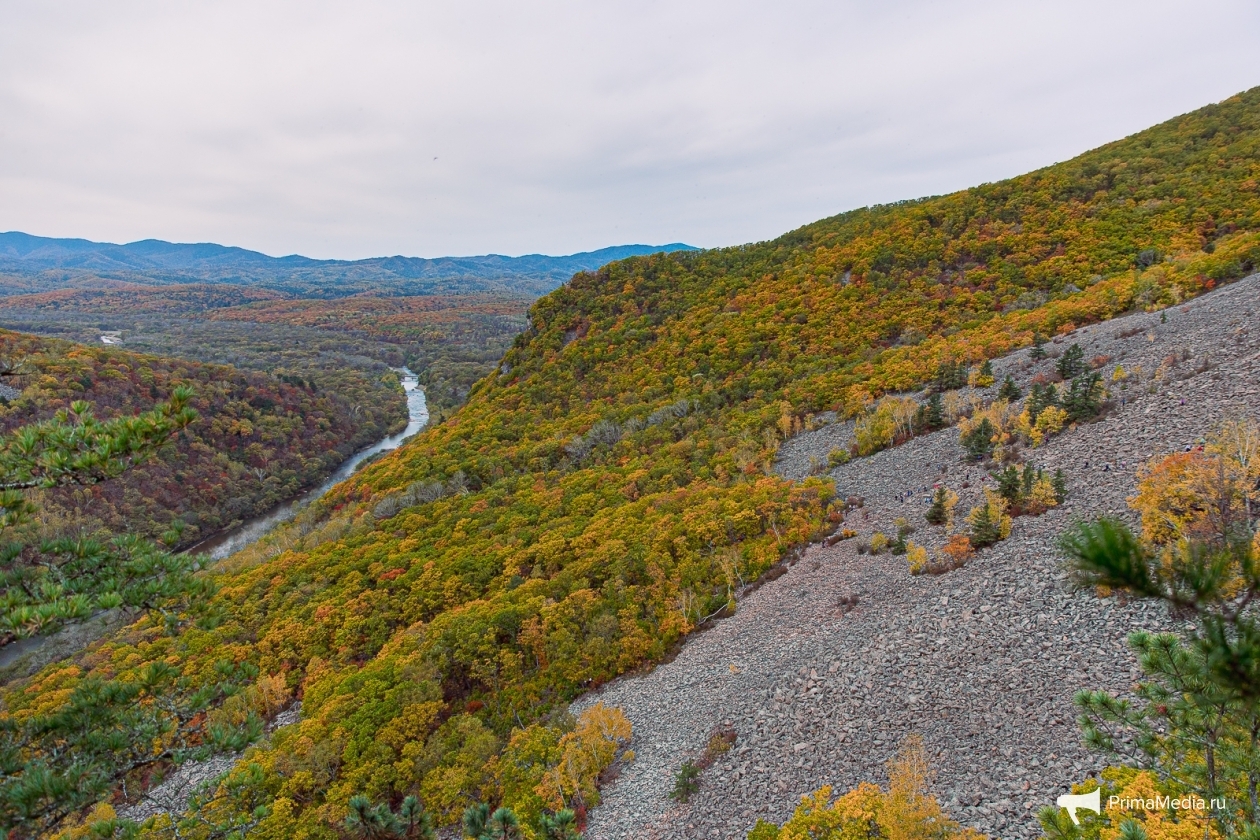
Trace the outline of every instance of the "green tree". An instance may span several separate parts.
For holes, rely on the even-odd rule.
[[[199,686],[173,666],[161,661],[150,663],[133,681],[87,679],[79,683],[56,710],[15,719],[9,715],[0,719],[0,826],[20,836],[34,836],[57,824],[59,820],[108,793],[123,778],[163,764],[204,758],[216,752],[237,752],[262,735],[262,721],[251,713],[242,727],[203,723],[208,710],[237,693],[259,675],[256,666],[223,660],[217,663],[212,680]]]
[[[1053,385],[1042,385],[1038,383],[1034,383],[1031,388],[1026,405],[1030,421],[1034,423],[1041,411],[1050,406],[1057,406],[1059,402],[1058,389]]]
[[[953,390],[966,387],[968,379],[968,372],[966,364],[952,360],[941,361],[938,367],[935,379],[935,388],[939,391]]]
[[[193,680],[161,659],[145,666],[134,680],[90,678],[77,683],[62,704],[41,714],[0,718],[0,826],[24,835],[49,829],[74,810],[101,797],[122,779],[156,765],[241,749],[262,734],[262,721],[251,711],[240,726],[206,722],[206,711],[236,693],[259,674],[251,664],[220,661],[209,679]],[[214,620],[202,610],[214,589],[211,582],[196,575],[196,559],[171,553],[129,534],[106,543],[90,539],[60,539],[33,546],[11,541],[0,552],[0,645],[31,635],[51,632],[66,621],[117,607],[161,613],[169,633],[195,616]],[[188,404],[192,391],[180,387],[170,401],[140,415],[101,421],[84,402],[6,435],[0,445],[0,527],[18,533],[36,509],[24,493],[32,489],[95,484],[117,476],[152,455],[197,417]]]
[[[523,836],[518,818],[510,808],[500,807],[492,813],[487,823],[488,833],[480,840],[520,840]]]
[[[1046,352],[1044,348],[1046,341],[1045,337],[1038,333],[1034,333],[1032,348],[1030,351],[1030,358],[1034,361],[1039,361],[1046,358]]]
[[[68,620],[85,618],[97,611],[123,606],[135,610],[167,610],[207,599],[211,584],[194,577],[197,559],[172,554],[135,537],[120,537],[107,544],[93,539],[58,539],[31,546],[18,539],[0,547],[0,647],[27,636],[52,633]],[[26,491],[73,485],[90,485],[111,479],[155,454],[162,446],[197,418],[188,404],[192,391],[179,387],[168,401],[141,415],[103,421],[95,417],[87,403],[77,402],[48,420],[24,426],[0,439],[0,534],[19,531],[36,511]]]
[[[669,798],[679,802],[686,803],[699,789],[700,768],[690,760],[685,760],[675,776],[675,783]]]
[[[1022,497],[1021,488],[1021,475],[1019,470],[1013,465],[1008,464],[996,477],[998,484],[998,493],[1012,505],[1018,504]]]
[[[1073,343],[1060,357],[1056,365],[1056,370],[1064,380],[1070,380],[1089,369],[1084,359],[1084,351],[1077,343]]]
[[[1066,476],[1061,468],[1057,468],[1054,473],[1051,481],[1057,501],[1061,504],[1067,498],[1067,491]]]
[[[1025,499],[1031,496],[1036,482],[1042,474],[1040,469],[1035,469],[1032,464],[1026,464],[1020,477],[1020,497]]]
[[[539,817],[539,831],[541,840],[581,840],[581,835],[577,827],[577,819],[574,811],[567,809],[562,809],[553,814],[542,813]]]
[[[930,395],[926,405],[925,418],[928,428],[933,429],[937,429],[945,426],[944,412],[942,398],[939,392],[935,392]]]
[[[998,391],[998,398],[1012,403],[1018,400],[1022,397],[1022,393],[1015,382],[1012,376],[1008,374],[1004,379]]]
[[[1070,420],[1077,421],[1089,419],[1097,415],[1101,407],[1103,392],[1101,374],[1095,370],[1071,380],[1067,394],[1063,397],[1063,407],[1067,412]]]
[[[354,835],[369,840],[432,840],[436,837],[431,818],[414,795],[406,797],[397,812],[392,811],[386,802],[375,804],[367,797],[360,794],[349,799],[349,812],[345,821],[346,828]]]
[[[465,810],[462,820],[462,827],[465,837],[471,840],[520,840],[523,836],[518,818],[510,808],[501,807],[492,812],[488,803],[478,803]]]
[[[490,814],[490,804],[482,802],[468,807],[463,814],[461,822],[463,832],[466,838],[473,840],[480,840],[487,832]]]
[[[1001,506],[1001,496],[991,495],[991,491],[986,491],[986,501],[972,510],[968,518],[970,529],[969,539],[973,547],[979,549],[996,543],[1005,538],[1004,523],[1009,527],[1009,520]]]
[[[117,476],[151,456],[177,433],[191,424],[198,415],[187,405],[193,393],[188,387],[175,388],[170,401],[138,416],[102,421],[95,417],[89,405],[81,401],[73,403],[69,410],[61,410],[51,419],[24,426],[0,439],[0,525],[10,527],[26,521],[35,509],[22,492],[35,488],[47,489],[67,485],[91,485]]]
[[[1260,593],[1260,558],[1250,535],[1233,540],[1192,541],[1161,549],[1144,544],[1123,522],[1106,518],[1077,526],[1060,539],[1079,586],[1109,586],[1163,602],[1194,621],[1183,635],[1132,633],[1128,639],[1147,678],[1135,690],[1136,702],[1096,691],[1079,692],[1076,698],[1087,743],[1093,748],[1156,771],[1160,778],[1209,798],[1225,794],[1241,800],[1242,808],[1217,810],[1212,815],[1222,832],[1231,836],[1255,831],[1260,815],[1260,621],[1249,606]]]
[[[996,434],[996,430],[991,421],[986,417],[961,439],[962,445],[972,458],[978,460],[992,453],[995,445],[993,439]]]
[[[930,524],[939,526],[945,524],[948,518],[948,511],[946,503],[947,499],[946,489],[943,487],[938,487],[934,493],[932,503],[925,515],[926,521]]]

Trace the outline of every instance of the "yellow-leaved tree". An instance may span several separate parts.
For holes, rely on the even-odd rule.
[[[548,806],[554,809],[570,807],[576,803],[592,807],[600,801],[596,784],[599,774],[615,760],[619,748],[630,741],[633,727],[620,709],[597,703],[580,714],[574,730],[564,735],[559,742],[560,756],[558,763],[545,774],[536,791]]]
[[[889,763],[889,784],[886,790],[870,783],[863,783],[831,803],[832,789],[828,786],[804,797],[790,820],[780,828],[761,820],[748,836],[748,840],[925,840],[982,840],[984,836],[972,829],[964,828],[947,816],[928,790],[932,776],[920,735],[912,734],[905,739],[897,755]]]
[[[1223,539],[1231,537],[1240,527],[1248,527],[1260,497],[1260,426],[1248,418],[1230,418],[1212,430],[1204,450],[1172,454],[1149,462],[1139,471],[1137,493],[1129,499],[1130,506],[1141,514],[1143,539],[1155,546],[1168,546],[1192,539]]]

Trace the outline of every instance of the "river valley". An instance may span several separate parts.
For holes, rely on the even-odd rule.
[[[347,458],[334,473],[317,486],[263,514],[227,531],[214,535],[187,550],[207,555],[210,561],[217,562],[261,539],[279,525],[289,521],[304,507],[322,496],[337,484],[349,477],[368,459],[396,448],[428,424],[429,414],[424,391],[420,388],[417,375],[407,368],[400,368],[401,383],[407,399],[408,423],[402,431],[387,437]],[[22,673],[29,673],[49,662],[80,649],[131,618],[130,614],[117,609],[96,614],[86,620],[73,623],[48,636],[34,636],[18,640],[0,649],[0,681]]]
[[[403,431],[387,437],[351,456],[330,476],[319,485],[296,498],[280,505],[268,513],[250,520],[228,531],[214,535],[192,547],[190,551],[205,554],[213,561],[221,560],[257,541],[281,523],[291,520],[301,508],[321,497],[334,486],[349,477],[365,460],[396,448],[423,428],[430,419],[424,392],[419,386],[417,375],[407,368],[396,369],[402,376],[402,386],[407,397],[408,423]]]

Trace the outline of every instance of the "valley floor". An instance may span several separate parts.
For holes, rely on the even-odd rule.
[[[1107,762],[1082,746],[1071,697],[1080,688],[1126,691],[1139,674],[1123,638],[1134,629],[1178,629],[1164,610],[1154,605],[1070,589],[1055,542],[1072,521],[1110,514],[1134,518],[1127,506],[1136,468],[1152,456],[1184,450],[1230,411],[1260,415],[1260,277],[1253,277],[1160,314],[1136,314],[1078,330],[1048,346],[1052,353],[1078,341],[1088,358],[1111,356],[1102,370],[1142,367],[1141,384],[1114,392],[1125,400],[1103,419],[1063,433],[1025,456],[1049,471],[1061,466],[1068,475],[1069,501],[1044,516],[1016,518],[1011,538],[979,553],[965,568],[939,576],[910,576],[904,557],[857,555],[856,540],[809,548],[788,572],[742,599],[737,615],[688,641],[676,659],[646,675],[619,680],[575,703],[575,709],[599,702],[621,707],[633,723],[635,759],[607,789],[590,819],[590,839],[742,838],[759,817],[781,824],[803,795],[829,783],[840,793],[863,781],[886,782],[885,764],[909,733],[920,733],[937,773],[933,788],[952,817],[996,837],[1038,837],[1036,810]],[[947,429],[830,471],[840,496],[863,495],[866,508],[849,514],[847,524],[865,538],[877,530],[894,533],[893,519],[903,515],[918,529],[911,538],[936,550],[945,536],[922,521],[928,487],[939,480],[960,491],[959,518],[976,503],[985,474],[964,462],[956,429]],[[667,798],[681,762],[699,757],[709,734],[719,724],[735,728],[738,742],[703,773],[700,792],[683,806]],[[785,477],[800,478],[848,433],[840,425],[799,436],[782,447],[778,468]],[[1009,371],[1025,390],[1032,376],[1053,369],[1054,358],[1034,364],[1025,350],[994,363],[998,381]],[[1169,355],[1177,360],[1158,384],[1150,378]],[[855,595],[859,604],[848,612],[841,601]]]

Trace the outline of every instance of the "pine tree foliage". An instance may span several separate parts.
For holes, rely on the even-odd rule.
[[[976,384],[978,387],[985,388],[990,387],[995,381],[994,373],[991,359],[985,359],[978,369]]]
[[[947,360],[940,363],[937,370],[934,383],[935,389],[939,392],[959,389],[968,386],[968,369],[966,363],[953,360]]]
[[[990,489],[986,488],[984,501],[969,513],[968,520],[970,527],[970,540],[973,547],[978,549],[992,545],[1009,536],[1013,523],[1008,511],[1008,504],[1002,496]]]
[[[213,670],[213,681],[196,682],[169,664],[151,662],[129,682],[89,678],[69,689],[65,702],[54,711],[14,709],[0,719],[0,824],[25,835],[37,835],[84,805],[92,803],[133,772],[169,763],[204,758],[215,752],[239,750],[261,735],[262,723],[257,714],[248,714],[240,727],[207,720],[206,712],[238,693],[258,675],[255,666],[220,660]]]
[[[1030,390],[1026,405],[1030,420],[1035,423],[1043,410],[1049,407],[1057,407],[1059,403],[1058,391],[1055,385],[1044,385],[1035,382]]]
[[[1078,343],[1072,343],[1060,357],[1055,368],[1063,380],[1070,380],[1089,369],[1084,359],[1084,352]]]
[[[1030,351],[1030,358],[1034,361],[1039,361],[1046,358],[1047,354],[1044,348],[1046,341],[1045,337],[1039,333],[1034,333],[1032,340],[1032,347]]]
[[[986,416],[961,438],[961,442],[964,448],[972,458],[978,460],[993,452],[996,445],[995,439],[998,434],[998,429]]]
[[[948,514],[948,510],[946,506],[947,498],[947,489],[943,486],[938,488],[934,491],[932,503],[925,514],[925,518],[928,523],[937,526],[946,524]]]
[[[1008,374],[1004,379],[998,391],[998,398],[1012,403],[1018,400],[1022,397],[1022,393],[1016,383],[1012,376]]]
[[[1251,463],[1256,423],[1235,417],[1214,431],[1209,452],[1171,455],[1147,466],[1140,473],[1139,492],[1130,502],[1143,515],[1143,535],[1135,535],[1123,521],[1107,518],[1076,526],[1060,540],[1080,586],[1127,590],[1136,596],[1158,600],[1192,620],[1181,634],[1136,632],[1127,639],[1145,676],[1129,699],[1098,691],[1084,691],[1075,696],[1087,745],[1143,772],[1125,778],[1163,796],[1191,794],[1213,802],[1211,809],[1196,815],[1146,814],[1128,833],[1144,832],[1157,839],[1176,827],[1199,836],[1256,836],[1260,831],[1260,622],[1250,605],[1260,594],[1260,530],[1247,500],[1260,494]],[[1051,836],[1061,828],[1052,813],[1042,812],[1042,822]],[[1242,440],[1241,448],[1224,443]]]
[[[406,797],[395,813],[386,802],[373,804],[371,799],[362,795],[355,795],[348,803],[349,812],[344,824],[351,835],[369,840],[436,840],[431,818],[414,795]]]
[[[542,814],[539,818],[539,830],[540,840],[581,840],[581,835],[577,827],[577,820],[574,811],[567,809],[563,809],[552,814]]]
[[[1101,373],[1095,371],[1090,371],[1070,380],[1068,391],[1063,400],[1063,407],[1071,421],[1081,421],[1090,419],[1098,414],[1103,400],[1104,390]]]
[[[126,536],[104,543],[91,539],[59,539],[32,546],[12,541],[0,547],[0,646],[28,636],[52,632],[69,620],[86,618],[97,611],[122,607],[138,610],[173,608],[204,602],[212,591],[209,582],[192,577],[198,562],[193,558],[174,555],[138,538]],[[25,426],[0,439],[0,534],[8,536],[36,512],[25,491],[76,484],[91,485],[114,478],[154,454],[198,416],[188,405],[192,391],[182,387],[174,392],[171,400],[142,415],[100,421],[87,404],[79,402],[49,420]]]

